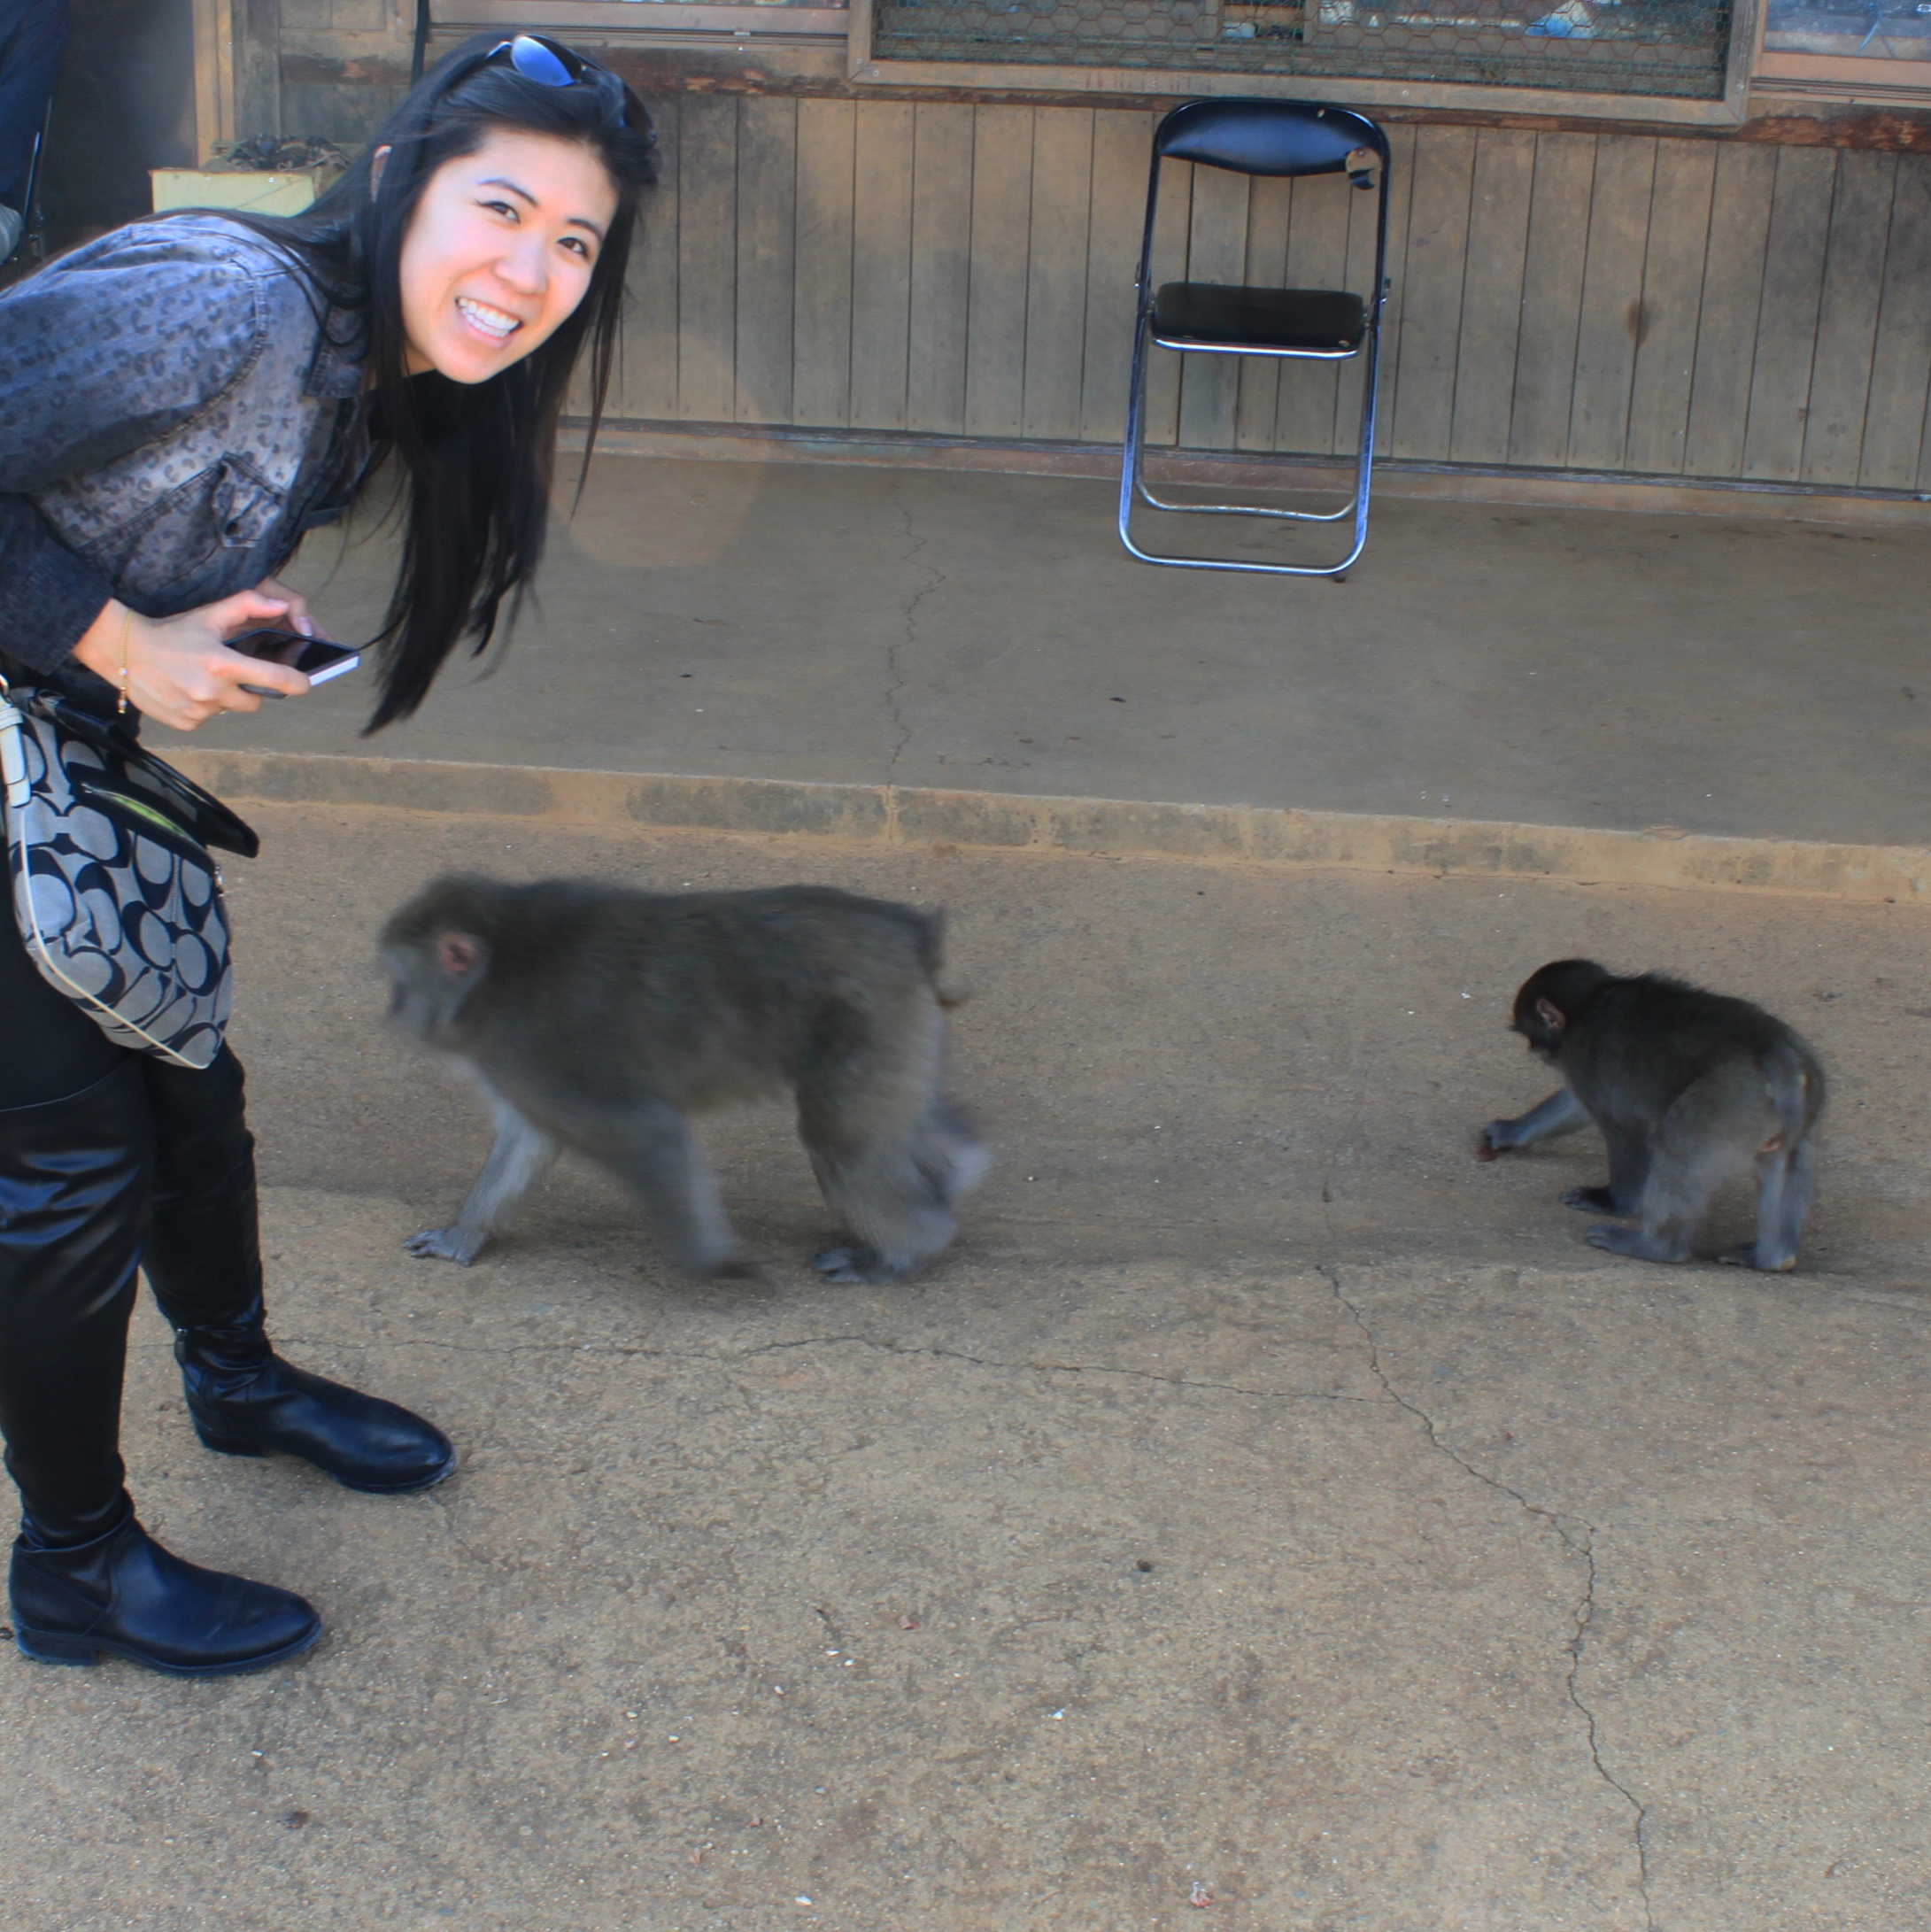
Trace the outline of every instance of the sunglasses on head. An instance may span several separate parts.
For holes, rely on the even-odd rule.
[[[621,86],[614,75],[562,44],[545,37],[524,34],[498,43],[483,57],[479,66],[506,65],[522,78],[544,86],[562,88],[581,84],[595,87],[606,81]]]

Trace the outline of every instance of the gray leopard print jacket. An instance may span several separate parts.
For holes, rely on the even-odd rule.
[[[340,516],[359,481],[368,453],[359,325],[354,315],[328,307],[293,259],[247,228],[220,216],[194,214],[123,227],[55,260],[0,297],[0,654],[18,675],[83,674],[68,655],[112,595],[147,616],[174,615],[251,587],[282,567],[306,530]]]

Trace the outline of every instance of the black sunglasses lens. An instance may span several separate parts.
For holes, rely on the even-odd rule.
[[[558,54],[544,43],[528,35],[519,35],[510,43],[510,61],[515,71],[525,78],[541,84],[558,88],[569,86],[582,77],[580,71],[573,73]]]

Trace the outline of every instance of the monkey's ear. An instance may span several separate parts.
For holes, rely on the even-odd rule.
[[[1552,1034],[1558,1035],[1565,1029],[1566,1017],[1549,999],[1541,998],[1536,1001],[1536,1015]]]
[[[459,931],[445,931],[438,936],[435,943],[435,955],[439,970],[452,978],[467,977],[484,962],[487,950],[484,943],[475,936]]]

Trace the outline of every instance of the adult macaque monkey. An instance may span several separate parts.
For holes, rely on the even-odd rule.
[[[1560,1196],[1564,1204],[1638,1220],[1636,1228],[1602,1223],[1587,1231],[1594,1246],[1639,1258],[1671,1262],[1685,1260],[1718,1185],[1754,1168],[1757,1184],[1757,1240],[1719,1256],[1723,1261],[1777,1271],[1793,1268],[1814,1181],[1817,1125],[1825,1102],[1825,1079],[1813,1052],[1788,1025],[1746,1001],[1705,992],[1657,973],[1620,978],[1590,960],[1566,960],[1545,965],[1523,985],[1514,1002],[1512,1028],[1562,1073],[1564,1087],[1520,1118],[1492,1121],[1482,1132],[1476,1153],[1483,1161],[1593,1124],[1609,1144],[1609,1186],[1570,1188]]]
[[[942,1251],[956,1230],[952,1204],[985,1174],[991,1155],[942,1089],[947,996],[939,987],[943,916],[817,886],[660,895],[568,880],[514,885],[472,876],[436,880],[390,919],[381,943],[393,978],[392,1014],[406,1031],[477,1081],[496,1113],[497,1140],[454,1224],[413,1237],[411,1252],[468,1264],[566,1147],[602,1163],[644,1200],[683,1269],[699,1277],[748,1272],[689,1117],[724,1103],[793,1090],[800,1131],[824,1198],[849,1237],[814,1259],[833,1281],[888,1282],[908,1276]]]

